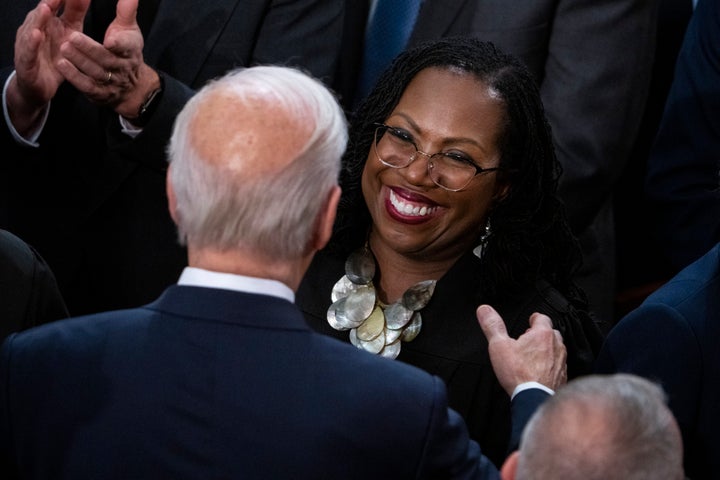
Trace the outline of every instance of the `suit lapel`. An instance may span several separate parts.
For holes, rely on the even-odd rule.
[[[225,27],[238,3],[238,0],[163,0],[160,4],[145,44],[145,59],[148,64],[169,73],[188,84],[192,84]]]
[[[409,41],[409,45],[413,46],[426,40],[430,40],[444,37],[451,26],[456,22],[456,18],[460,15],[464,6],[472,1],[470,0],[445,0],[441,1],[429,0],[425,0],[420,11],[414,28]],[[471,0],[474,1],[482,1],[480,0]]]

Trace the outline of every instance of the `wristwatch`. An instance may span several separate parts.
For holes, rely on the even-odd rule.
[[[130,123],[138,127],[142,127],[146,126],[155,110],[156,110],[162,96],[164,88],[164,81],[163,76],[159,74],[160,83],[159,87],[150,92],[139,108],[137,116],[135,118],[129,119]]]

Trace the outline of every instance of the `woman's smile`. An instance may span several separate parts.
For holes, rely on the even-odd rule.
[[[439,207],[433,202],[421,195],[397,188],[387,188],[388,192],[386,206],[389,215],[399,221],[409,223],[417,223],[429,220],[437,211]]]

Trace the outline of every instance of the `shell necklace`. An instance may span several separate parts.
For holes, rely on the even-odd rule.
[[[399,355],[401,348],[401,341],[410,342],[418,335],[422,325],[420,310],[426,306],[434,291],[437,280],[428,280],[417,283],[406,290],[399,300],[389,305],[385,305],[379,301],[373,283],[376,267],[375,257],[366,245],[349,255],[345,265],[345,274],[333,287],[331,297],[332,303],[327,312],[327,320],[332,328],[342,331],[349,330],[349,341],[358,348],[393,359]]]

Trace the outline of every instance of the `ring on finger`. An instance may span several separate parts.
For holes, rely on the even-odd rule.
[[[103,83],[106,84],[106,85],[111,83],[112,77],[112,72],[110,71],[106,71],[106,77]]]

